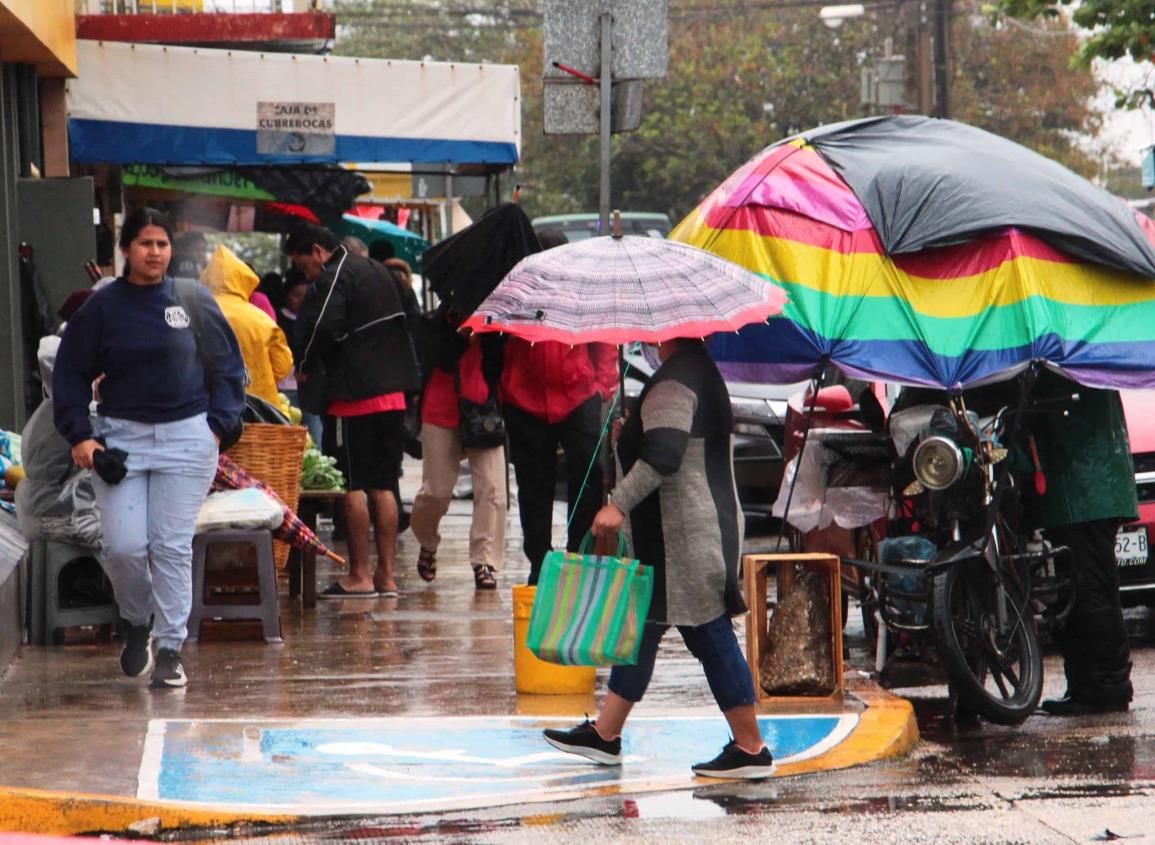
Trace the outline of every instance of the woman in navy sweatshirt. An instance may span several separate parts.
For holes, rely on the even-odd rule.
[[[140,209],[126,218],[119,241],[125,260],[125,275],[93,294],[69,321],[59,349],[53,381],[56,427],[72,446],[73,461],[82,468],[95,469],[94,484],[103,533],[101,561],[111,581],[120,612],[124,644],[120,660],[125,675],[139,678],[152,670],[152,687],[181,687],[187,682],[180,657],[192,600],[191,549],[197,515],[214,477],[220,441],[236,429],[244,403],[244,368],[237,341],[207,288],[195,283],[178,287],[166,273],[172,254],[173,229],[166,215],[151,209]],[[95,381],[98,403],[95,417],[89,417]],[[126,452],[122,472],[115,460]]]

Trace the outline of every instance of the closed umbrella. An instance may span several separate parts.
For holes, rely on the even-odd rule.
[[[471,314],[518,262],[529,255],[539,252],[541,248],[528,217],[516,202],[504,203],[489,211],[474,223],[428,250],[422,258],[423,274],[428,279],[430,288],[456,313],[464,316]]]
[[[316,535],[280,498],[269,486],[242,468],[227,455],[221,454],[218,459],[218,467],[212,486],[213,491],[254,488],[259,489],[283,507],[284,514],[283,523],[271,532],[278,539],[296,548],[310,549],[343,565],[347,561],[330,549]]]

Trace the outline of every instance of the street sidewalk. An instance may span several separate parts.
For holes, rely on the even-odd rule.
[[[599,768],[554,752],[539,739],[542,726],[567,725],[597,711],[595,696],[518,696],[513,687],[511,587],[527,575],[513,503],[505,566],[496,592],[476,592],[466,552],[470,502],[455,501],[444,523],[437,579],[428,585],[415,572],[417,545],[410,532],[402,535],[398,557],[399,599],[321,601],[309,612],[288,600],[281,580],[284,645],[204,638],[184,651],[190,683],[186,690],[155,691],[118,673],[119,644],[87,642],[58,647],[27,647],[0,682],[0,788],[0,829],[69,834],[88,831],[149,834],[178,827],[226,827],[253,822],[290,826],[301,817],[434,811],[620,793],[689,788],[703,784],[689,773],[689,763],[712,757],[726,740],[725,723],[717,712],[699,667],[674,634],[665,640],[651,689],[630,723],[625,767]],[[766,713],[762,723],[784,776],[855,765],[903,753],[918,739],[911,706],[861,679],[851,679],[846,705],[837,712]],[[419,482],[420,465],[407,461],[402,497],[410,502]],[[322,567],[320,586],[335,573]],[[559,504],[554,525],[565,522]]]

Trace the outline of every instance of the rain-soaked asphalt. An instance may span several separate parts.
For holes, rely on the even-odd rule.
[[[752,841],[854,843],[1057,843],[1102,841],[1155,842],[1155,617],[1146,608],[1128,612],[1133,648],[1136,701],[1128,713],[1064,720],[1035,716],[1014,730],[985,724],[960,730],[945,719],[944,687],[903,688],[915,704],[923,741],[906,757],[847,770],[753,783],[722,783],[678,791],[625,794],[614,791],[575,800],[309,824],[286,830],[184,831],[165,835],[169,839],[265,842],[344,841],[500,843],[582,842],[709,842]],[[446,522],[438,579],[427,586],[412,572],[417,544],[404,534],[399,566],[400,600],[322,603],[314,612],[283,606],[286,645],[268,646],[261,642],[205,642],[185,648],[191,686],[184,692],[155,694],[116,674],[116,646],[101,643],[27,649],[0,682],[0,785],[138,796],[150,721],[346,719],[447,716],[478,717],[478,731],[486,731],[486,716],[571,714],[594,709],[591,697],[577,697],[551,704],[515,694],[509,676],[510,586],[525,579],[515,518],[511,516],[507,567],[496,593],[475,593],[464,557],[468,504],[456,501]],[[711,699],[696,665],[673,636],[664,644],[653,686],[637,714],[710,713]],[[852,611],[847,631],[851,672],[870,666],[857,614]],[[1048,654],[1045,695],[1062,693],[1061,664]],[[413,466],[405,480],[409,496],[420,472]]]

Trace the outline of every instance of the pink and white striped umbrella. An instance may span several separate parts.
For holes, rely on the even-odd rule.
[[[733,332],[747,324],[761,322],[782,311],[788,297],[781,287],[717,255],[674,241],[633,236],[604,236],[571,243],[528,256],[516,265],[464,324],[478,332],[504,332],[532,341],[557,341],[571,343],[602,342],[620,344],[636,341],[656,343],[679,337],[702,337],[719,332]]]

